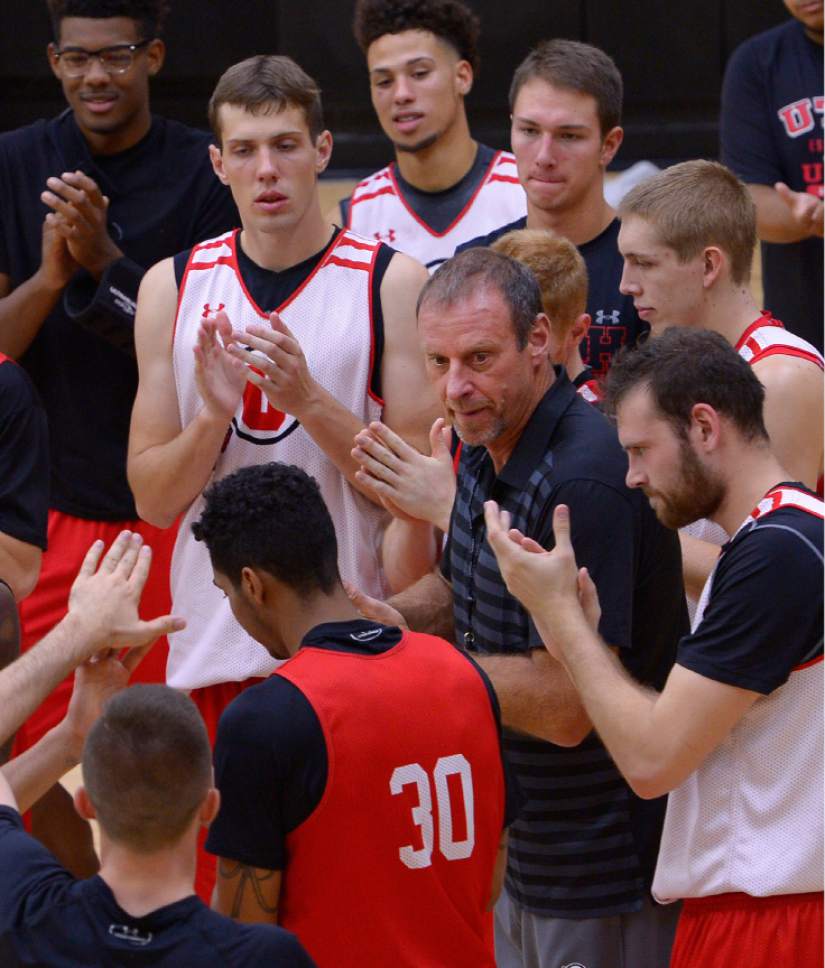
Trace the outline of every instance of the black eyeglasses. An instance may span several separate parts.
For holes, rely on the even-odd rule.
[[[138,43],[115,45],[91,51],[76,47],[72,47],[54,51],[54,57],[62,63],[65,74],[69,77],[79,77],[86,73],[90,67],[93,59],[97,58],[105,71],[110,74],[122,74],[128,71],[133,65],[136,51],[151,43],[148,38]]]

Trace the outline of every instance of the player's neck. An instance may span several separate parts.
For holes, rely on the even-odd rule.
[[[527,229],[548,229],[561,236],[579,247],[600,235],[611,223],[615,217],[615,212],[605,200],[603,194],[603,187],[600,183],[592,189],[581,203],[569,209],[546,210],[536,208],[528,198],[527,209]]]
[[[288,601],[278,600],[278,625],[280,636],[291,656],[295,654],[307,633],[313,628],[321,624],[347,622],[361,618],[360,614],[352,603],[341,585],[338,583],[331,594],[318,593],[308,599],[292,595]]]
[[[732,346],[736,345],[741,336],[750,325],[759,318],[760,312],[748,284],[739,285],[719,284],[708,293],[702,327],[720,333]]]
[[[769,490],[778,483],[792,479],[773,454],[767,442],[761,444],[739,441],[726,456],[726,466],[730,468],[725,497],[720,506],[711,518],[732,536]]]
[[[328,244],[333,230],[332,224],[323,218],[317,198],[299,222],[281,230],[263,232],[252,227],[244,226],[240,235],[240,244],[245,254],[261,268],[279,272],[298,264],[319,252]]]
[[[413,187],[422,191],[435,192],[449,189],[465,176],[475,162],[478,146],[470,134],[466,116],[462,113],[453,125],[428,148],[415,152],[396,151],[396,162],[401,175]]]
[[[574,347],[567,359],[564,366],[566,374],[571,381],[575,380],[586,368],[581,356],[580,351],[578,347]]]
[[[195,842],[197,832],[185,843],[181,841],[173,847],[150,854],[140,854],[106,840],[105,835],[101,834],[101,862],[100,875],[112,892],[119,906],[133,917],[140,917],[190,896],[194,893],[195,859]]]

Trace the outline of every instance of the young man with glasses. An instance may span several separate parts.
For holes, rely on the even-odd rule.
[[[97,538],[110,539],[125,525],[151,539],[159,561],[145,601],[148,608],[168,612],[165,565],[172,542],[139,521],[124,473],[128,427],[137,380],[132,331],[137,289],[144,270],[159,259],[231,227],[238,219],[229,193],[213,175],[208,156],[209,136],[150,114],[149,81],[164,64],[164,44],[158,37],[168,4],[156,0],[48,0],[55,36],[47,51],[51,67],[62,86],[69,108],[52,121],[40,120],[0,138],[0,351],[22,362],[44,401],[50,427],[51,485],[48,549],[37,589],[21,607],[24,649],[45,635],[65,612],[69,587],[87,546]],[[96,865],[90,838],[74,817],[68,797],[57,788],[34,811],[33,828],[79,875],[92,873]],[[71,688],[68,681],[19,733],[18,748],[27,748],[60,719]],[[166,647],[156,649],[141,677],[162,680]]]

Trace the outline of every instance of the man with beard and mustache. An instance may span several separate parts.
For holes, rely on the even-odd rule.
[[[582,556],[605,594],[600,630],[634,678],[661,689],[671,666],[676,644],[687,628],[677,537],[659,524],[643,496],[625,486],[627,464],[613,428],[602,414],[581,398],[561,367],[554,368],[549,358],[550,329],[536,278],[526,265],[486,248],[473,248],[456,256],[435,271],[419,297],[418,324],[428,372],[448,419],[463,440],[455,501],[441,565],[386,604],[355,596],[361,612],[378,620],[452,638],[471,652],[496,688],[505,727],[505,750],[528,800],[519,818],[511,825],[506,888],[496,908],[496,957],[499,968],[548,968],[567,963],[666,966],[677,913],[650,903],[649,888],[665,802],[645,803],[632,795],[595,732],[562,665],[548,655],[527,612],[508,594],[486,537],[482,502],[494,497],[512,513],[514,524],[543,546],[553,543],[552,514],[557,503],[573,505]]]
[[[632,189],[620,203],[619,248],[625,261],[620,289],[632,297],[640,316],[650,324],[654,338],[671,326],[717,331],[747,360],[765,389],[764,421],[778,459],[792,476],[822,494],[823,441],[823,358],[813,346],[789,331],[768,312],[760,312],[750,289],[751,260],[756,240],[756,211],[745,186],[725,167],[715,162],[696,160],[670,167]],[[700,520],[681,533],[686,588],[690,599],[697,600],[727,535],[717,527]]]
[[[792,481],[772,450],[762,414],[765,391],[754,372],[718,333],[673,329],[615,362],[608,380],[608,405],[616,414],[620,441],[629,457],[628,485],[645,491],[662,522],[677,527],[706,514],[731,535],[703,592],[692,633],[681,640],[675,666],[660,694],[633,683],[597,635],[598,598],[594,584],[575,561],[577,511],[557,507],[554,521],[555,549],[549,553],[509,528],[508,518],[491,503],[485,509],[488,533],[508,588],[529,611],[542,638],[570,676],[596,729],[631,788],[642,797],[670,796],[652,892],[662,902],[685,899],[670,968],[725,968],[734,964],[757,968],[796,964],[822,966],[823,861],[822,798],[823,774],[822,656],[823,502],[802,484]]]
[[[395,147],[395,161],[357,184],[352,196],[341,203],[341,219],[348,228],[369,238],[375,237],[424,263],[431,272],[465,241],[525,215],[526,198],[519,183],[513,155],[476,142],[470,133],[464,104],[479,66],[478,49],[479,22],[475,14],[460,0],[426,0],[412,4],[407,0],[358,0],[353,24],[356,40],[367,58],[372,102],[383,131]]]

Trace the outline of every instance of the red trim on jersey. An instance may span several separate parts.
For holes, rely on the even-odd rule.
[[[500,175],[494,174],[489,177],[488,181],[490,182],[499,181],[514,184],[520,184],[518,177],[511,176],[507,175]]]
[[[203,249],[217,248],[228,245],[230,249],[234,254],[234,240],[241,229],[237,228],[233,230],[229,238],[222,237],[219,239],[197,244],[191,249],[178,290],[175,315],[171,334],[170,347],[174,346],[177,322],[189,274],[193,267],[193,261],[195,254]],[[196,268],[208,268],[216,263],[209,263]]]
[[[365,271],[369,271],[369,267],[363,263],[357,262],[339,257],[340,256],[330,255],[326,262],[328,264],[335,264],[347,268]]]
[[[463,441],[459,440],[458,444],[455,451],[453,455],[453,469],[456,477],[458,473],[462,449]]]
[[[11,358],[2,353],[0,353],[0,364],[1,364],[12,359]]]
[[[779,355],[799,358],[814,363],[819,369],[823,370],[823,361],[817,356],[802,349],[785,345],[776,345],[765,348],[760,348],[757,344],[747,341],[754,355],[749,362],[752,366],[771,356]]]
[[[401,203],[416,222],[431,236],[435,238],[443,238],[456,227],[472,207],[478,195],[484,186],[492,179],[491,175],[503,152],[497,151],[492,158],[484,175],[469,200],[450,225],[441,232],[435,232],[410,206],[400,190],[394,175],[395,161],[388,168],[389,176]]]
[[[813,666],[823,661],[824,655],[820,655],[816,657],[793,668],[794,672],[803,670]]]
[[[767,326],[777,327],[783,329],[785,328],[782,322],[774,318],[771,312],[766,310],[762,310],[760,317],[748,326],[738,339],[734,347],[738,353],[745,343],[757,329]]]
[[[388,185],[370,193],[361,195],[357,198],[353,197],[350,203],[350,212],[354,206],[360,202],[370,200],[385,194],[393,194],[397,193],[395,188],[391,185]]]
[[[788,493],[793,492],[804,495],[821,504],[821,500],[807,490],[790,485],[780,485],[770,489],[750,514],[750,517],[756,520],[780,508],[788,507],[800,510],[820,519],[823,519],[823,511],[817,511],[805,504],[796,502],[788,498]],[[759,507],[767,498],[771,498],[771,506],[764,510]]]

